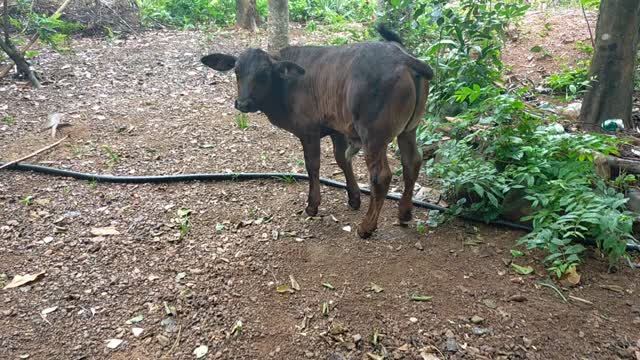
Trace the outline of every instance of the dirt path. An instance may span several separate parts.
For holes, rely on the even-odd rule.
[[[580,287],[561,291],[592,303],[563,302],[553,290],[538,284],[547,277],[536,252],[517,263],[535,267],[535,275],[520,276],[508,267],[509,251],[521,233],[455,221],[420,234],[413,228],[394,227],[397,203],[386,202],[379,231],[367,242],[343,228],[356,225],[364,212],[347,210],[346,193],[323,187],[320,219],[308,219],[300,214],[306,199],[307,184],[269,181],[151,185],[104,185],[4,171],[0,175],[0,274],[6,274],[5,283],[18,274],[48,272],[43,280],[23,288],[0,291],[0,359],[14,359],[27,354],[30,359],[190,359],[196,346],[208,345],[208,358],[233,359],[365,359],[387,352],[392,359],[606,359],[637,357],[640,323],[637,274],[627,267],[608,275],[605,261],[595,253],[588,254]],[[40,63],[52,80],[38,93],[12,83],[0,83],[0,110],[16,119],[16,124],[0,124],[0,152],[3,160],[27,153],[51,141],[47,134],[37,131],[49,112],[64,112],[72,127],[60,130],[73,138],[39,161],[71,169],[122,174],[164,174],[213,171],[303,171],[301,146],[292,136],[271,126],[262,115],[250,116],[248,130],[236,128],[232,106],[235,87],[233,77],[206,71],[197,61],[204,52],[222,50],[236,52],[253,41],[234,33],[163,32],[142,34],[125,42],[108,43],[86,39],[76,42],[74,55],[45,54]],[[190,208],[191,230],[178,242],[178,208]],[[322,175],[331,176],[337,172],[327,140],[323,144]],[[280,294],[275,287],[289,283],[293,275],[301,291]],[[115,227],[118,235],[92,236],[92,227]],[[355,160],[359,182],[367,182],[362,157]],[[106,347],[108,339],[125,340],[114,351]],[[432,296],[431,302],[413,302],[410,295]],[[242,334],[231,334],[236,322],[242,321]],[[131,333],[133,327],[144,329],[138,338]],[[126,321],[141,315],[143,320],[129,325]],[[427,213],[418,210],[417,217],[424,220]],[[31,206],[20,202],[31,195]],[[42,316],[42,310],[55,307],[54,311]],[[371,291],[372,282],[384,291]]]

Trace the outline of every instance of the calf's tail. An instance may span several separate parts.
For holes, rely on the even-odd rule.
[[[383,39],[387,41],[396,43],[404,53],[407,57],[407,65],[409,66],[420,75],[428,80],[432,79],[434,74],[432,68],[427,64],[414,57],[414,56],[408,53],[405,48],[403,42],[401,38],[398,34],[391,30],[384,24],[377,24],[376,29]]]

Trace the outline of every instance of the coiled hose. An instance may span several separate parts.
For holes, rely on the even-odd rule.
[[[242,181],[264,179],[281,179],[310,180],[306,174],[290,173],[213,173],[148,176],[120,176],[85,173],[37,165],[20,163],[7,167],[8,170],[28,171],[62,177],[69,177],[74,179],[109,183],[165,183],[195,181]],[[499,219],[487,222],[491,224],[526,231],[533,231],[532,227],[525,224]],[[431,210],[446,212],[448,208],[417,200],[413,200],[414,206]],[[320,183],[335,188],[346,189],[346,183],[320,177]],[[458,217],[470,221],[488,223],[480,218],[470,215],[462,214]],[[640,245],[635,243],[627,243],[627,251],[640,251]],[[395,193],[389,193],[386,198],[398,201],[402,195]],[[586,239],[581,242],[595,247],[595,241],[591,239]],[[361,193],[370,194],[370,189],[361,187]]]

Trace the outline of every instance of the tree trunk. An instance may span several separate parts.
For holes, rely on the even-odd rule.
[[[640,24],[640,0],[602,0],[596,30],[596,47],[589,74],[590,77],[595,77],[584,98],[580,116],[580,120],[587,128],[596,129],[607,119],[622,119],[626,129],[633,128],[631,116],[637,43]]]
[[[13,44],[10,37],[8,6],[8,0],[3,0],[3,10],[4,12],[3,16],[4,40],[0,39],[0,49],[7,54],[12,61],[16,64],[18,75],[30,80],[32,84],[35,88],[39,88],[41,85],[35,74],[31,69],[24,56]]]
[[[289,17],[288,6],[288,0],[269,0],[268,5],[268,19],[269,37],[268,48],[269,52],[276,52],[287,46],[288,46],[288,21]]]
[[[236,25],[241,28],[254,32],[256,28],[257,11],[256,0],[236,0]]]
[[[7,42],[0,40],[0,49],[2,49],[16,65],[17,71],[18,76],[25,78],[29,80],[35,88],[39,88],[41,85],[37,77],[20,51],[15,47],[11,41]]]

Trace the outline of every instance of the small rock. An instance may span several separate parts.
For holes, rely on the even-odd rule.
[[[165,332],[169,333],[173,333],[177,331],[177,325],[175,319],[172,317],[167,317],[161,321],[161,325],[163,326]]]
[[[415,248],[421,251],[425,250],[424,249],[422,243],[419,241],[414,244],[414,246]]]
[[[516,302],[524,302],[528,300],[524,295],[518,294],[519,295],[514,295],[510,297],[509,296],[509,301]]]
[[[483,323],[485,319],[477,315],[475,315],[469,320],[474,324],[478,324]]]
[[[446,342],[446,348],[448,352],[452,352],[453,353],[458,351],[458,346],[457,342],[455,338],[448,338]]]
[[[330,332],[333,335],[338,335],[346,333],[347,331],[343,326],[339,324],[336,324],[332,326],[331,325]]]
[[[491,309],[495,309],[497,308],[497,304],[496,304],[495,300],[489,299],[484,299],[482,302],[484,305]]]
[[[170,342],[170,339],[167,337],[163,335],[157,335],[156,338],[159,343],[163,346],[168,346]]]
[[[532,341],[526,337],[522,337],[523,343],[526,348],[530,348],[532,344]]]
[[[314,354],[314,353],[310,351],[306,351],[305,353],[305,357],[308,358],[313,358]]]
[[[473,334],[479,336],[481,336],[490,333],[491,331],[489,328],[475,327],[473,329]]]
[[[356,334],[352,336],[353,342],[357,344],[358,343],[362,340],[362,336],[360,334]]]
[[[418,319],[414,317],[410,317],[409,320],[411,323],[417,323],[418,321]]]

